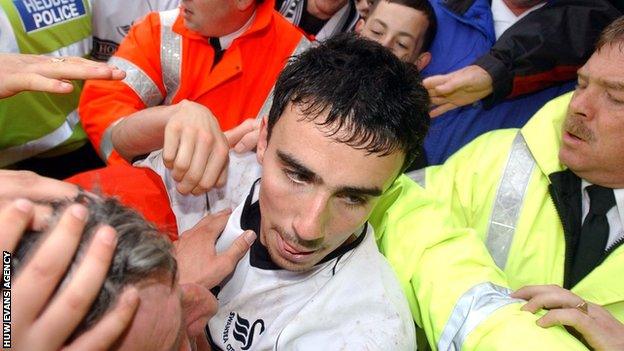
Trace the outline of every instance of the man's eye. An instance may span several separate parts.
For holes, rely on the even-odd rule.
[[[376,30],[370,30],[371,33],[375,36],[380,36],[384,34],[380,31]]]
[[[406,50],[408,49],[408,45],[398,42],[397,45],[402,49]]]
[[[344,195],[343,199],[347,205],[352,206],[361,206],[366,204],[367,202],[367,198],[361,196],[353,195]]]
[[[284,172],[288,179],[292,182],[296,184],[303,184],[307,182],[307,180],[308,180],[306,176],[300,173],[294,171],[288,170],[284,170]]]

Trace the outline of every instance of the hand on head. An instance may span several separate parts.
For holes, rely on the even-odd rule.
[[[86,315],[104,280],[111,262],[116,242],[116,232],[107,226],[100,227],[85,252],[83,259],[70,280],[62,289],[55,293],[55,289],[63,277],[78,247],[79,242],[88,214],[84,206],[76,204],[68,207],[61,216],[57,224],[50,231],[17,276],[13,276],[11,289],[12,305],[12,339],[15,350],[57,350],[64,345],[68,349],[107,349],[115,342],[129,324],[138,305],[137,291],[131,288],[125,291],[120,297],[115,307],[108,313],[91,329],[74,340],[69,345],[65,345],[75,328]],[[19,199],[0,209],[0,245],[3,251],[13,252],[22,236],[32,223],[34,216],[34,206],[29,200]]]

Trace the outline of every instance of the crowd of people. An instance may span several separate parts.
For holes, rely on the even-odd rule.
[[[0,240],[5,264],[3,345],[17,350],[98,349],[147,350],[484,350],[489,349],[624,350],[624,286],[616,277],[624,271],[624,29],[620,2],[603,0],[178,0],[136,2],[0,0],[0,201]]]

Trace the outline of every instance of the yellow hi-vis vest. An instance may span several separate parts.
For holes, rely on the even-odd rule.
[[[565,169],[558,159],[562,123],[572,94],[567,94],[548,103],[521,129],[500,130],[485,134],[463,148],[443,165],[429,168],[412,176],[420,185],[405,176],[398,180],[380,201],[371,219],[378,234],[378,244],[395,270],[408,298],[414,319],[425,331],[428,340],[435,350],[586,350],[585,346],[560,326],[544,329],[534,323],[540,317],[520,310],[524,302],[509,298],[509,292],[527,285],[557,284],[563,286],[566,248],[562,224],[548,190],[549,182],[548,175]],[[571,290],[582,298],[603,306],[619,320],[624,322],[624,280],[618,278],[624,266],[624,248],[620,246],[611,251],[605,260]]]
[[[35,156],[53,156],[73,151],[88,142],[86,136],[79,123],[79,118],[76,111],[83,82],[74,82],[74,91],[69,94],[52,94],[37,92],[24,92],[9,98],[0,100],[0,167],[7,166],[24,159]],[[90,5],[87,0],[0,0],[0,53],[44,54],[51,56],[86,56],[91,50],[91,16]]]

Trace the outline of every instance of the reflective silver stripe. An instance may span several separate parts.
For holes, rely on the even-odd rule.
[[[513,240],[515,229],[524,200],[525,194],[535,162],[530,152],[522,135],[519,131],[513,142],[507,163],[496,194],[495,201],[490,218],[486,242],[486,245],[492,257],[499,268],[504,270],[508,257],[509,250]]]
[[[461,350],[463,344],[470,333],[482,322],[498,309],[512,303],[523,302],[523,300],[516,299],[509,297],[511,290],[488,282],[477,284],[460,297],[451,314],[441,334],[438,344],[438,351],[445,351],[449,350],[456,351]]]
[[[421,169],[416,170],[406,173],[406,175],[423,188],[425,188],[426,184],[426,173],[425,168],[421,168]]]
[[[29,141],[21,145],[15,146],[0,150],[0,168],[34,156],[41,153],[52,149],[60,145],[71,137],[74,131],[75,126],[79,123],[79,118],[76,110],[75,110],[68,114],[65,120],[60,126],[50,133],[37,139]]]
[[[268,115],[273,102],[274,90],[274,86],[273,86],[267,97],[264,102],[256,117],[256,120],[260,120],[264,117]],[[312,46],[312,42],[305,37],[303,35],[298,44],[295,48],[292,56],[298,55]]]
[[[182,46],[181,36],[173,32],[172,27],[179,13],[179,8],[167,11],[163,11],[159,13],[161,25],[161,66],[163,82],[166,91],[165,104],[170,105],[180,85],[182,54]]]
[[[122,80],[126,84],[140,97],[144,104],[148,107],[159,105],[163,98],[156,84],[144,71],[133,63],[120,57],[112,56],[108,61],[108,63],[117,67],[125,71],[127,76]]]
[[[100,149],[99,154],[101,158],[106,162],[114,150],[112,139],[112,131],[115,126],[125,118],[120,118],[120,119],[112,123],[105,131],[100,142]]]

